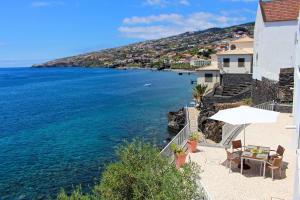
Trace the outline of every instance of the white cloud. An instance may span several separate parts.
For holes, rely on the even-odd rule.
[[[191,5],[189,4],[191,3],[187,0],[180,0],[179,3],[180,4],[187,6]]]
[[[190,4],[189,0],[145,0],[145,4],[148,5],[153,6],[157,6],[164,7],[170,5],[180,5],[189,6]]]
[[[224,15],[220,15],[207,12],[198,12],[186,16],[178,14],[168,14],[154,15],[143,17],[137,17],[125,18],[121,27],[119,27],[119,32],[126,37],[132,38],[145,39],[156,39],[169,36],[175,35],[186,32],[191,31],[195,31],[202,30],[214,27],[224,27],[241,23],[246,22],[246,18],[242,16],[232,17]]]
[[[65,2],[61,1],[35,1],[31,3],[31,6],[34,8],[48,7],[55,6],[60,6],[65,5]]]

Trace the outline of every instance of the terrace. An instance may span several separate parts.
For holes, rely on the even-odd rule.
[[[261,163],[256,160],[247,159],[246,164],[250,166],[250,170],[244,170],[242,175],[239,167],[233,163],[231,173],[226,165],[226,161],[227,157],[225,147],[231,152],[231,141],[236,140],[243,140],[243,125],[232,125],[227,123],[223,126],[222,141],[219,143],[214,143],[209,140],[205,140],[202,134],[202,139],[198,146],[196,153],[189,153],[186,162],[196,162],[201,168],[199,188],[204,194],[203,200],[219,200],[228,199],[233,200],[237,199],[248,200],[285,200],[292,199],[297,166],[296,161],[296,136],[293,124],[294,120],[291,114],[284,113],[280,113],[276,123],[261,123],[248,125],[246,128],[246,142],[245,146],[252,145],[268,147],[272,150],[276,150],[278,145],[284,146],[285,150],[283,155],[282,176],[279,176],[279,172],[275,170],[274,181],[271,176],[271,170],[267,168],[265,179],[262,175]],[[198,124],[197,117],[199,113],[194,107],[186,107],[185,109],[187,118],[186,125],[161,152],[161,155],[170,158],[170,162],[175,162],[174,154],[169,146],[174,143],[184,148],[188,153],[187,146],[187,142],[190,135],[197,130]],[[277,110],[278,108],[274,102],[267,102],[254,107],[266,110]]]
[[[283,157],[283,171],[281,179],[277,171],[275,174],[275,179],[273,182],[269,169],[266,173],[266,178],[260,176],[260,163],[250,160],[247,164],[251,166],[250,170],[244,170],[243,174],[240,173],[240,170],[237,166],[233,165],[231,174],[229,170],[226,166],[226,154],[225,149],[220,146],[199,146],[197,152],[189,154],[187,161],[192,161],[198,163],[201,167],[201,182],[207,193],[209,194],[207,198],[218,200],[229,199],[257,200],[262,199],[292,199],[293,186],[294,180],[294,174],[296,166],[296,160],[295,151],[292,145],[292,139],[295,131],[285,127],[293,124],[293,118],[288,114],[280,113],[277,123],[269,124],[252,124],[247,127],[247,145],[251,145],[266,146],[276,150],[278,145],[282,145],[286,150]],[[242,134],[238,134],[235,139],[242,139]]]

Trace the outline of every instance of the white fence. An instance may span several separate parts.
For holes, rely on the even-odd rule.
[[[226,123],[222,128],[222,139],[221,144],[226,147],[228,147],[235,136],[243,129],[243,125],[233,125]],[[267,110],[269,110],[273,111],[274,109],[275,104],[272,100],[272,102],[268,102],[254,106],[256,108]]]
[[[174,142],[177,145],[182,147],[183,149],[186,146],[188,138],[189,138],[190,132],[189,123],[187,123],[185,127],[170,141],[160,153],[163,156],[170,158],[172,163],[174,160],[174,154],[172,150],[171,151],[171,146]]]

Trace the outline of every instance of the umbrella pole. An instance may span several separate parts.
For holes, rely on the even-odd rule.
[[[245,132],[246,124],[244,124],[244,146],[246,146],[245,141]]]

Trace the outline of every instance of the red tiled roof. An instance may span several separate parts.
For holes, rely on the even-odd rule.
[[[297,20],[299,14],[300,4],[300,0],[278,0],[264,1],[260,0],[260,5],[263,18],[265,22],[284,21],[288,21]]]

